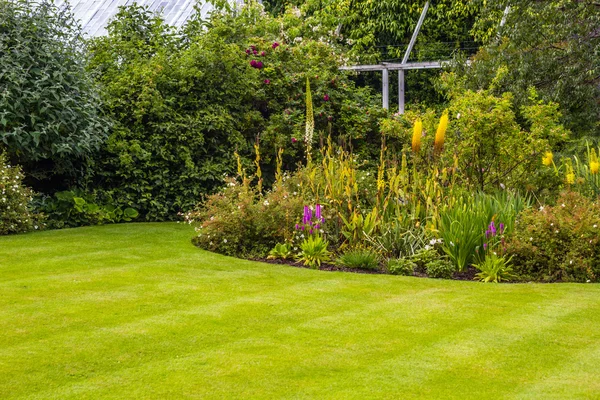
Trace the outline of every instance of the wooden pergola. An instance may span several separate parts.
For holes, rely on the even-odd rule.
[[[403,114],[405,110],[405,71],[418,69],[439,69],[450,63],[450,60],[441,61],[407,62],[411,53],[426,15],[429,7],[429,1],[426,1],[423,9],[408,46],[400,63],[387,62],[383,62],[379,64],[368,65],[346,66],[340,67],[340,70],[347,70],[363,72],[372,71],[382,71],[382,88],[383,108],[389,109],[389,71],[398,70],[398,101],[399,113]],[[500,26],[503,26],[510,8],[507,6]]]

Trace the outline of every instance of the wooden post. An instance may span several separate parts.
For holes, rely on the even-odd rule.
[[[399,111],[397,111],[401,114],[404,114],[405,108],[405,74],[403,69],[399,69],[398,72],[398,84],[399,102],[398,100]]]
[[[388,69],[383,69],[382,72],[383,73],[382,78],[382,87],[383,107],[385,109],[389,109],[389,78]]]

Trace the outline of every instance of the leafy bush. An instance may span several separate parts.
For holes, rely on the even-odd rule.
[[[504,256],[493,253],[487,255],[483,261],[474,266],[481,272],[476,273],[476,278],[484,282],[493,282],[497,283],[511,279],[515,277],[512,273],[512,268],[510,264],[511,258],[506,259]]]
[[[78,190],[64,191],[55,193],[53,197],[43,197],[36,200],[36,208],[47,216],[47,227],[57,229],[68,227],[76,227],[90,225],[96,225],[108,223],[129,222],[138,217],[138,212],[134,209],[129,207],[122,209],[111,204],[100,204],[95,195]]]
[[[387,265],[387,269],[391,274],[400,275],[410,276],[414,274],[416,267],[417,269],[417,264],[409,258],[400,258],[396,259],[389,259]]]
[[[337,262],[338,264],[349,268],[353,268],[373,270],[377,270],[379,267],[379,255],[375,251],[368,249],[355,249],[344,252],[338,259]]]
[[[523,212],[519,217],[513,234],[507,242],[507,253],[513,255],[514,272],[522,279],[529,279],[549,281],[573,281],[582,282],[600,280],[600,205],[597,200],[594,202],[576,192],[563,192],[554,206],[542,206],[538,209],[530,209]]]
[[[425,269],[428,277],[432,278],[447,279],[451,279],[456,269],[455,265],[451,262],[446,259],[440,258],[429,262],[425,265]]]
[[[177,212],[190,210],[201,196],[213,192],[222,185],[224,175],[230,176],[236,168],[231,154],[236,148],[245,166],[249,165],[254,143],[261,146],[265,186],[274,181],[276,153],[285,147],[284,166],[290,170],[305,156],[303,142],[305,103],[304,82],[309,78],[314,98],[315,144],[329,132],[335,139],[343,137],[355,143],[355,148],[367,153],[376,147],[368,145],[378,130],[377,119],[385,113],[370,89],[360,89],[344,74],[338,70],[341,54],[332,46],[316,40],[295,40],[291,32],[303,24],[303,19],[289,14],[276,18],[261,14],[259,6],[253,4],[236,11],[219,9],[212,13],[207,25],[194,20],[176,34],[161,21],[148,15],[148,10],[140,7],[124,8],[108,27],[109,35],[94,42],[91,47],[93,53],[92,68],[98,71],[108,114],[116,121],[113,133],[96,161],[95,183],[119,204],[138,208],[146,220],[169,219]]]
[[[98,91],[91,77],[85,70],[87,55],[79,26],[68,11],[61,11],[49,0],[34,1],[12,0],[0,2],[0,103],[0,139],[6,146],[10,160],[22,164],[29,177],[43,179],[59,174],[76,175],[80,163],[101,145],[107,135],[108,124],[101,114]]]
[[[289,259],[293,256],[292,247],[291,243],[277,243],[273,249],[269,252],[268,259],[280,259],[285,260]]]
[[[503,222],[506,233],[512,232],[517,214],[527,206],[528,201],[519,195],[508,193],[503,193],[495,196],[482,194],[462,196],[454,204],[442,212],[439,236],[443,239],[442,248],[454,263],[459,272],[471,264],[478,250],[483,248],[485,240],[485,230],[493,218]]]
[[[300,245],[300,252],[297,258],[298,260],[311,268],[316,268],[320,267],[322,263],[330,261],[330,253],[327,248],[329,243],[320,235],[309,235]]]
[[[22,184],[24,176],[21,170],[18,166],[12,166],[7,163],[5,155],[0,152],[0,235],[25,232],[40,228],[39,216],[33,213],[30,206],[30,202],[32,199],[33,192]]]
[[[242,184],[232,178],[228,178],[226,187],[220,193],[208,196],[207,200],[195,211],[186,214],[185,218],[188,223],[198,223],[196,229],[198,234],[193,241],[196,245],[207,250],[234,256],[244,256],[265,257],[279,243],[285,243],[293,238],[293,224],[300,219],[305,201],[297,191],[297,180],[287,179],[263,195],[254,187],[250,187],[249,178],[245,178]]]

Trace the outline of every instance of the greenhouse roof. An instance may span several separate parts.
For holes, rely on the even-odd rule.
[[[160,13],[168,24],[177,27],[181,27],[195,13],[194,6],[197,0],[84,0],[55,0],[55,4],[62,9],[68,3],[71,7],[76,20],[80,23],[84,32],[91,36],[101,36],[107,33],[106,28],[111,18],[115,16],[119,10],[120,6],[136,4],[140,6],[147,7],[152,11]],[[200,11],[202,16],[206,16],[213,8],[211,4],[207,2],[201,5]]]

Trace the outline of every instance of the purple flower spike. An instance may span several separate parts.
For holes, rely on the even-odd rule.
[[[310,220],[310,218],[308,216],[310,211],[308,206],[304,206],[303,215],[303,224],[306,225]]]
[[[301,229],[300,228],[299,224],[295,224],[295,229],[297,230]]]
[[[487,250],[487,243],[484,243],[483,246],[484,250]]]
[[[320,204],[317,204],[316,207],[316,212],[315,216],[317,220],[321,220],[322,216],[321,217],[322,207]]]
[[[313,234],[313,229],[310,229],[309,233],[312,234]]]
[[[315,229],[320,229],[320,225],[318,222],[315,226]]]
[[[503,225],[505,224],[501,223],[499,225],[499,231],[501,235],[504,231],[505,226]]]

